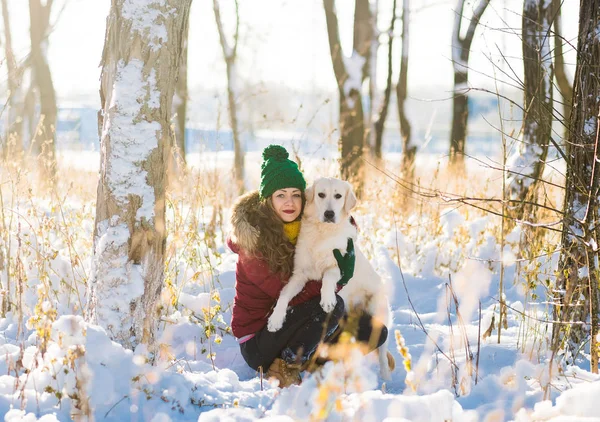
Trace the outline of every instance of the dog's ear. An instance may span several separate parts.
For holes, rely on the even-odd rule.
[[[344,210],[349,214],[350,212],[355,206],[357,202],[357,199],[354,193],[352,185],[348,182],[346,182],[347,184],[347,191],[345,199]]]
[[[309,186],[305,191],[306,202],[312,202],[314,199],[314,184],[313,184]]]

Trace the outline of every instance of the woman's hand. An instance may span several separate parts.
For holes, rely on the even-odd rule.
[[[348,237],[347,250],[346,254],[342,256],[342,255],[339,249],[334,249],[333,253],[336,260],[341,273],[341,279],[336,283],[341,287],[345,286],[352,277],[353,277],[355,265],[355,254],[353,240]]]

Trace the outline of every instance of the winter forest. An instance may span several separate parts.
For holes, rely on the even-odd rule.
[[[600,297],[600,131],[600,0],[0,0],[0,413],[4,421],[296,421],[599,421]],[[303,375],[301,384],[283,388],[246,364],[231,328],[238,256],[226,245],[232,231],[232,207],[239,196],[260,186],[262,150],[270,144],[284,145],[309,184],[322,175],[350,181],[358,199],[352,215],[358,227],[357,244],[384,283],[383,293],[389,301],[388,349],[396,364],[388,380],[381,376],[375,352],[364,354],[350,342],[342,355]]]

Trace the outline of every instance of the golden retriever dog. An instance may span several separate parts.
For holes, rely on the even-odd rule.
[[[357,227],[351,223],[350,212],[356,204],[357,200],[350,183],[334,178],[319,178],[305,191],[306,203],[302,219],[302,223],[295,250],[293,274],[281,292],[273,312],[268,321],[268,330],[272,332],[278,331],[283,325],[289,303],[302,289],[308,280],[322,280],[321,295],[321,305],[325,312],[332,312],[336,303],[336,285],[342,275],[332,251],[338,248],[342,254],[346,253],[348,237],[354,240],[356,258],[354,275],[339,293],[345,303],[346,309],[350,312],[356,309],[363,309],[382,323],[391,323],[391,315],[384,283],[356,244]],[[385,379],[390,379],[390,369],[394,368],[393,358],[387,354],[387,340],[379,349],[380,375]]]

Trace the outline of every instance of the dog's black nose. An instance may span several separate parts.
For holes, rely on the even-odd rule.
[[[324,212],[324,216],[326,220],[333,220],[335,216],[335,212],[331,210],[328,210]]]

